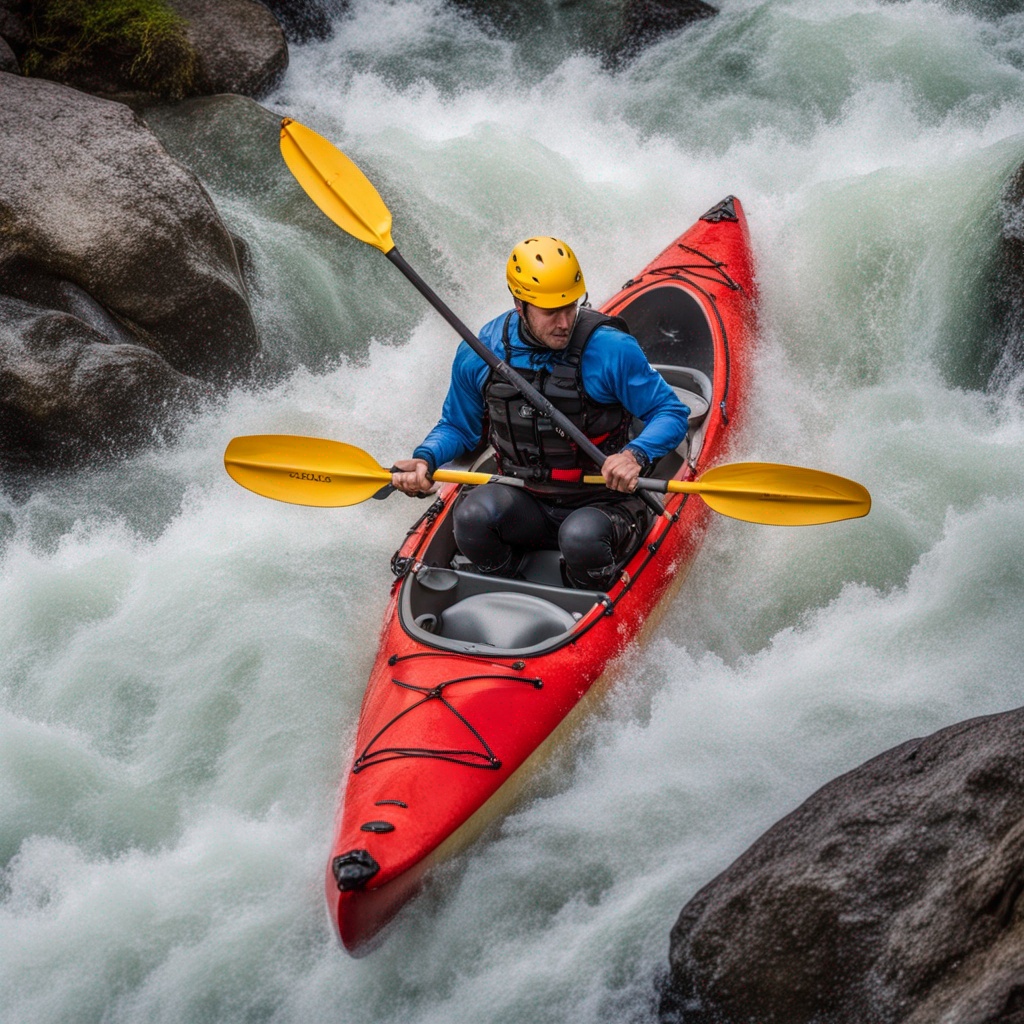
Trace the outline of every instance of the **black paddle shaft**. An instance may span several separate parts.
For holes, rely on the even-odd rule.
[[[585,454],[600,468],[607,456],[561,412],[509,365],[483,344],[473,333],[451,310],[407,262],[395,247],[384,254],[398,268],[444,319],[479,356],[507,382],[513,386],[536,407],[546,413],[550,419],[571,437]],[[658,499],[647,490],[637,490],[639,495],[657,516],[664,514],[664,508]]]

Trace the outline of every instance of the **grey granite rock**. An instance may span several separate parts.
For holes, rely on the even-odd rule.
[[[149,426],[131,421],[192,388],[183,378],[212,383],[247,377],[258,363],[261,351],[233,241],[198,179],[170,157],[148,127],[128,107],[49,82],[0,74],[0,294],[17,302],[2,311],[5,437],[9,456],[19,463],[17,436],[37,438],[24,446],[44,463],[87,460],[90,452],[109,452],[119,430],[125,439],[144,436]],[[53,387],[63,389],[62,429],[78,440],[45,450],[54,432],[35,428],[57,413],[40,396]],[[93,405],[127,389],[132,378],[149,398],[139,403],[123,397],[99,411]],[[97,418],[110,417],[109,429],[97,434]],[[104,373],[122,382],[108,388],[101,383]],[[89,370],[56,369],[62,362]],[[73,427],[76,395],[80,430]],[[21,416],[21,434],[11,423]]]
[[[205,0],[169,0],[169,5],[187,21],[186,36],[198,55],[194,94],[239,93],[255,97],[265,94],[278,83],[288,64],[288,52],[283,29],[268,8],[254,0],[217,0],[216,4]]]
[[[176,415],[203,397],[203,390],[198,381],[179,373],[152,350],[129,340],[114,340],[75,315],[0,296],[0,470],[11,471],[55,469],[87,464],[128,453],[147,443],[169,437]]]
[[[1024,708],[965,722],[894,748],[823,787],[767,833],[687,904],[672,931],[669,978],[662,1005],[663,1019],[696,1024],[865,1024],[1019,1024],[1024,1018],[1024,762]]]

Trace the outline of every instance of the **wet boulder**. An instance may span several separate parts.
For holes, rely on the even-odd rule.
[[[275,87],[288,65],[288,52],[283,30],[268,8],[255,0],[166,0],[162,3],[127,8],[115,18],[95,18],[94,4],[68,3],[58,0],[34,0],[31,13],[32,32],[24,33],[24,13],[17,0],[0,0],[9,9],[0,8],[0,27],[5,16],[15,30],[22,28],[20,40],[9,40],[26,74],[67,84],[95,94],[141,103],[151,96],[174,100],[187,96],[235,92],[257,97]]]
[[[0,35],[0,72],[5,72],[15,74],[20,73],[20,67],[13,51],[4,38]]]
[[[349,0],[262,0],[283,28],[287,41],[299,43],[326,39],[331,36],[333,22],[349,10]]]
[[[193,87],[188,91],[193,95],[236,93],[256,97],[263,95],[279,82],[288,65],[288,51],[282,27],[268,8],[255,0],[217,0],[216,4],[205,0],[169,0],[169,4],[186,22],[185,35],[197,55]]]
[[[177,414],[202,400],[204,389],[198,381],[176,371],[154,351],[130,341],[115,341],[77,316],[0,295],[0,471],[15,472],[76,466],[124,454],[151,442],[169,438]]]
[[[26,0],[0,0],[0,72],[20,73],[19,57],[29,42],[28,11]]]
[[[1008,387],[1024,389],[1024,279],[1024,165],[1011,176],[1004,189],[1000,202],[1001,232],[991,290],[991,305],[993,317],[996,354],[990,385],[996,389]]]
[[[232,238],[197,178],[171,158],[147,126],[127,107],[49,82],[0,74],[0,294],[10,300],[3,309],[0,401],[5,432],[0,441],[17,454],[20,436],[44,464],[62,464],[87,458],[90,451],[109,452],[120,430],[126,439],[145,435],[147,418],[192,387],[248,377],[260,360],[260,346]],[[45,423],[52,419],[72,442],[48,449],[46,439],[56,435]],[[112,397],[132,390],[134,378],[149,399],[141,402]],[[63,390],[62,407],[41,398],[59,386]]]
[[[1024,708],[964,722],[894,748],[823,787],[767,833],[687,904],[672,931],[669,976],[662,1002],[663,1020],[690,1024],[864,1024],[928,1024],[950,1020],[962,1024],[1017,1024],[1024,1019],[1024,784]]]
[[[626,0],[623,13],[623,26],[619,44],[613,55],[617,61],[628,60],[665,35],[679,30],[698,21],[712,17],[718,13],[717,8],[701,0]]]
[[[29,7],[28,0],[0,0],[0,35],[17,55],[28,45],[30,37],[29,26]]]
[[[662,36],[717,14],[717,9],[702,0],[594,0],[582,16],[578,0],[447,0],[450,4],[469,14],[488,30],[526,40],[540,33],[556,32],[571,45],[600,55],[607,66],[614,67],[629,61]]]

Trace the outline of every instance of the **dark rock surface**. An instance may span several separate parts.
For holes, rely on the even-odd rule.
[[[1020,1024],[1024,1019],[1024,764],[1024,708],[964,722],[894,748],[823,787],[767,833],[687,904],[672,931],[669,978],[662,1003],[663,1019],[696,1024],[939,1024]]]
[[[451,5],[467,13],[487,29],[506,36],[525,39],[554,31],[577,47],[600,54],[608,66],[613,67],[631,60],[645,47],[657,41],[661,36],[718,13],[717,9],[701,0],[555,0],[447,0]]]
[[[350,8],[349,0],[262,0],[281,25],[288,41],[301,43],[329,38],[332,33],[333,22]]]
[[[205,389],[199,384],[246,377],[259,359],[260,348],[233,241],[197,178],[172,159],[147,126],[126,107],[49,82],[0,74],[0,293],[6,300],[0,313],[0,452],[6,465],[65,465],[109,452],[120,437],[128,445],[150,434],[153,421],[182,397]]]
[[[288,64],[288,51],[283,29],[266,5],[254,0],[165,0],[174,17],[147,21],[144,16],[103,25],[102,30],[83,24],[81,10],[36,0],[30,21],[24,0],[0,0],[0,36],[7,39],[24,72],[110,98],[142,103],[153,96],[168,99],[233,92],[256,97],[266,93],[280,81]],[[35,24],[35,35],[29,32],[29,24]]]
[[[0,72],[6,72],[16,74],[20,73],[20,67],[13,51],[4,38],[0,35]]]
[[[186,36],[196,51],[197,61],[193,94],[239,93],[255,97],[263,95],[277,84],[288,65],[288,51],[282,27],[266,6],[253,0],[168,0],[171,7],[187,21]]]
[[[20,53],[29,43],[28,11],[28,0],[0,0],[0,35],[16,53]]]
[[[1002,230],[991,293],[991,301],[998,354],[996,364],[989,385],[996,389],[1016,386],[1024,390],[1024,312],[1024,165],[1009,180],[1002,195],[1001,206]]]
[[[664,35],[681,29],[693,23],[717,15],[718,9],[701,0],[626,0],[623,16],[623,30],[620,44],[614,55],[617,60],[628,60]]]
[[[146,443],[168,437],[175,413],[201,399],[203,389],[196,380],[179,373],[156,353],[130,341],[116,342],[78,316],[0,296],[0,467],[4,470],[31,470],[75,466],[122,454]],[[83,292],[82,306],[90,302]]]

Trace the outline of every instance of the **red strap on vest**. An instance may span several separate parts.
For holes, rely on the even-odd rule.
[[[577,468],[573,469],[551,469],[551,479],[558,482],[575,483],[581,482],[584,475],[583,468]]]

